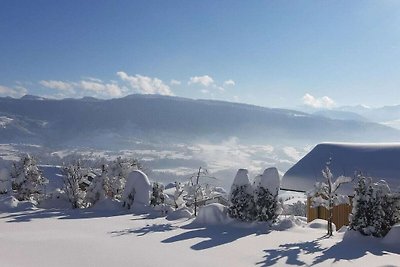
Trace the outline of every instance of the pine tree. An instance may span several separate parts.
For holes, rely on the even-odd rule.
[[[364,234],[364,228],[365,230],[369,224],[370,226],[371,214],[371,207],[368,195],[371,185],[371,178],[367,178],[361,174],[357,174],[358,181],[356,189],[355,187],[355,192],[353,200],[352,212],[350,216],[350,223],[349,227],[353,230],[359,231]]]
[[[262,187],[258,187],[255,191],[254,193],[255,201],[256,219],[259,221],[266,221],[275,222],[278,216],[278,205],[277,194],[273,194],[267,189]]]
[[[250,185],[242,185],[240,186],[236,186],[232,189],[230,200],[231,204],[228,209],[228,213],[230,217],[238,219],[244,221],[254,221],[257,217],[256,205],[254,199],[253,194],[248,193]]]
[[[26,200],[36,201],[36,202],[40,201],[44,194],[45,185],[49,181],[45,178],[44,178],[41,172],[37,166],[35,159],[29,155],[25,155],[19,162],[13,162],[12,169],[10,174],[12,179],[12,189],[14,190],[16,198],[21,201]]]

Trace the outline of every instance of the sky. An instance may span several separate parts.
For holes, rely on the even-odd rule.
[[[0,11],[0,96],[21,97],[24,93],[54,98],[91,96],[101,98],[113,98],[135,93],[173,95],[182,97],[223,100],[253,104],[262,106],[291,108],[305,106],[316,108],[332,108],[347,105],[365,105],[375,107],[400,104],[400,2],[393,0],[367,1],[221,1],[210,0],[194,1],[113,1],[91,0],[27,1],[2,0]]]

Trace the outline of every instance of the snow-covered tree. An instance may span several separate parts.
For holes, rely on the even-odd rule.
[[[85,206],[85,192],[80,188],[80,184],[82,181],[86,172],[81,166],[81,163],[78,161],[77,163],[73,164],[63,167],[64,190],[73,208],[81,208]]]
[[[296,216],[301,216],[305,217],[306,216],[306,212],[307,206],[305,202],[300,200],[292,204],[287,206],[287,213],[285,214],[288,214]]]
[[[394,224],[400,221],[400,215],[399,211],[400,205],[398,195],[391,193],[390,189],[387,183],[383,180],[376,183],[372,183],[372,179],[359,175],[359,179],[357,187],[355,189],[355,196],[353,200],[353,207],[351,217],[350,228],[358,231],[365,235],[372,235],[378,237],[382,237],[386,235]]]
[[[254,183],[255,188],[254,192],[256,215],[256,219],[260,221],[266,221],[275,222],[278,216],[280,211],[280,207],[278,201],[278,194],[280,186],[280,181],[279,174],[276,168],[267,168],[263,174],[256,177]]]
[[[164,191],[164,186],[161,184],[157,182],[154,182],[152,186],[152,193],[150,201],[150,205],[155,206],[159,205],[164,204],[165,198],[163,191]]]
[[[343,176],[339,176],[334,182],[333,180],[333,176],[329,167],[330,160],[322,171],[323,177],[325,178],[325,182],[318,182],[315,184],[315,188],[312,192],[308,193],[312,200],[312,207],[315,208],[321,206],[327,209],[329,213],[328,218],[328,231],[328,236],[333,236],[333,208],[341,204],[349,204],[348,196],[338,194],[338,190],[342,184],[351,182],[353,178]]]
[[[201,168],[203,167],[199,167],[198,171],[189,178],[189,182],[184,185],[184,190],[186,193],[184,197],[186,201],[188,206],[192,206],[193,204],[194,210],[194,215],[197,216],[198,202],[199,201],[204,199],[207,197],[206,186],[200,183],[200,179],[204,177],[208,177],[211,178],[208,174],[208,170]]]
[[[368,177],[363,176],[361,173],[357,175],[358,180],[357,185],[355,188],[352,208],[352,212],[350,216],[350,223],[349,225],[350,229],[358,231],[366,235],[365,229],[371,224],[372,214],[372,207],[369,194],[371,189],[372,179]]]
[[[5,169],[0,169],[0,195],[2,194],[6,194],[12,192],[11,180],[9,174],[9,172]]]
[[[85,202],[91,205],[93,205],[99,201],[104,199],[107,198],[107,192],[109,187],[108,170],[107,165],[103,164],[102,166],[101,173],[100,175],[96,175],[89,186],[86,191],[85,200]]]
[[[185,202],[183,198],[185,192],[181,183],[177,182],[175,182],[175,190],[173,196],[173,205],[175,209],[177,209],[184,206]]]
[[[231,190],[229,199],[231,204],[228,209],[228,213],[230,217],[239,219],[245,221],[252,221],[256,219],[256,213],[257,215],[253,193],[253,189],[249,181],[248,173],[247,169],[239,169],[235,177]]]
[[[10,172],[12,183],[12,189],[14,190],[16,198],[19,200],[23,200],[40,201],[44,194],[45,189],[45,185],[48,181],[42,174],[38,167],[35,159],[28,154],[28,155],[22,157],[19,162],[14,162],[12,165],[11,174]]]
[[[135,159],[124,159],[119,157],[109,165],[108,173],[109,183],[108,194],[112,197],[110,198],[120,199],[124,190],[128,174],[132,171],[142,169],[141,164]]]
[[[148,178],[146,174],[139,170],[135,170],[128,174],[126,185],[122,194],[123,206],[130,209],[133,203],[144,205],[150,205],[150,195],[152,191],[152,187]]]

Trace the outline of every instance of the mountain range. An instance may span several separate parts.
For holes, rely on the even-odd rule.
[[[313,144],[325,141],[389,142],[400,141],[400,131],[372,121],[362,114],[349,119],[340,117],[330,117],[326,114],[311,114],[294,110],[270,108],[221,101],[205,100],[196,100],[178,97],[134,94],[121,98],[105,100],[87,97],[80,99],[68,99],[56,100],[27,95],[19,99],[6,97],[0,99],[0,142],[5,143],[15,142],[34,143],[51,146],[75,145],[82,146],[118,146],[123,147],[136,140],[147,140],[155,142],[166,142],[203,140],[218,141],[234,136],[247,143],[304,143]],[[344,112],[335,115],[354,114],[350,111]]]

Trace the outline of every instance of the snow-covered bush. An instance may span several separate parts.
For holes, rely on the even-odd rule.
[[[80,184],[84,178],[85,172],[81,166],[79,160],[77,163],[62,167],[63,169],[64,191],[72,206],[72,208],[83,208],[85,205],[85,192],[81,189]]]
[[[381,237],[386,235],[393,225],[400,221],[399,215],[400,200],[396,194],[392,194],[389,187],[386,182],[382,180],[376,183],[373,183],[371,178],[359,174],[358,177],[358,183],[355,189],[355,195],[353,199],[353,206],[352,213],[350,216],[350,229],[358,231],[365,235],[372,235],[377,237]]]
[[[150,201],[150,205],[155,206],[159,205],[164,204],[165,198],[163,191],[164,191],[164,186],[161,184],[157,182],[154,182],[152,186],[152,193]]]
[[[126,180],[126,184],[122,196],[123,206],[130,209],[133,203],[144,205],[150,205],[150,195],[152,191],[152,187],[148,178],[146,174],[139,170],[133,170],[128,176]]]
[[[309,192],[309,196],[311,197],[312,201],[312,207],[315,208],[321,206],[327,209],[329,213],[328,220],[328,235],[332,237],[333,231],[333,208],[341,204],[349,204],[348,196],[338,194],[338,190],[341,185],[347,183],[351,182],[352,179],[350,177],[340,176],[333,182],[333,176],[329,168],[330,162],[328,162],[326,166],[322,171],[323,177],[325,178],[325,182],[317,182],[313,191]]]
[[[96,175],[93,179],[91,183],[88,187],[86,191],[85,200],[85,202],[92,206],[93,205],[97,203],[99,201],[104,200],[107,196],[107,190],[110,186],[109,183],[107,165],[102,165],[102,171],[100,175]]]
[[[262,175],[257,176],[254,183],[255,187],[254,193],[255,203],[256,220],[263,221],[268,221],[275,222],[279,214],[280,209],[278,203],[278,194],[280,186],[280,180],[278,172],[276,168],[267,168]]]
[[[9,174],[9,172],[5,169],[0,169],[0,195],[3,195],[12,192],[11,180]]]
[[[129,173],[130,173],[134,170],[138,170],[142,168],[139,162],[135,159],[124,159],[119,157],[109,165],[108,172],[108,181],[107,194],[112,198],[117,199],[121,199],[125,186],[127,177]]]
[[[229,199],[231,204],[228,209],[228,213],[230,217],[239,219],[245,221],[251,221],[255,220],[257,214],[253,194],[253,189],[250,183],[247,169],[239,169],[235,177],[231,190]]]
[[[305,202],[300,200],[290,205],[287,205],[287,214],[297,216],[301,216],[305,217],[306,215],[306,211],[307,207]]]
[[[45,185],[49,181],[45,178],[44,178],[41,172],[38,168],[35,159],[29,155],[25,155],[19,162],[13,162],[11,172],[12,189],[14,190],[16,198],[21,201],[27,200],[39,202],[43,197],[45,189]]]

